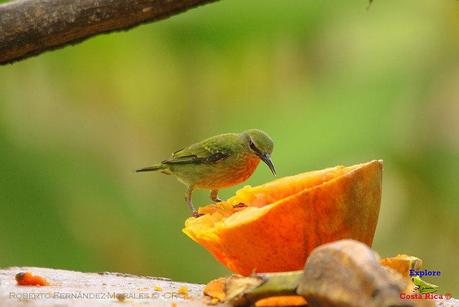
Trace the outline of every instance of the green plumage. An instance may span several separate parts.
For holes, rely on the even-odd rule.
[[[261,159],[269,166],[273,173],[275,173],[274,167],[270,158],[273,148],[273,143],[270,137],[261,130],[253,129],[239,133],[230,133],[218,135],[204,140],[177,151],[168,159],[152,166],[137,170],[137,172],[156,171],[161,171],[162,173],[175,175],[178,179],[188,187],[188,191],[186,195],[186,201],[196,216],[196,211],[193,206],[191,200],[192,191],[196,188],[211,189],[211,198],[215,201],[220,201],[217,195],[218,189],[234,185],[246,180],[252,174]]]
[[[423,280],[418,276],[411,277],[414,284],[421,294],[430,293],[434,293],[438,291],[439,286],[429,283]]]

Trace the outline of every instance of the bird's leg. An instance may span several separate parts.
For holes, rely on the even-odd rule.
[[[187,192],[185,196],[185,200],[187,204],[193,213],[196,211],[193,205],[192,201],[192,197],[193,187],[191,186],[189,186],[187,190]]]
[[[185,196],[185,200],[187,203],[192,212],[192,216],[197,217],[201,216],[200,215],[196,209],[194,207],[192,201],[193,186],[189,186],[187,190],[187,192]]]
[[[218,195],[218,190],[212,190],[210,194],[210,197],[212,201],[216,202],[220,202],[223,200],[219,198]]]

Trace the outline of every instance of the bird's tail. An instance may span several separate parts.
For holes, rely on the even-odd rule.
[[[136,170],[136,172],[144,172],[157,171],[162,170],[166,167],[163,164],[159,163],[152,166],[139,169]]]

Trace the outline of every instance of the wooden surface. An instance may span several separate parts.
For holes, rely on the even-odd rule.
[[[79,306],[136,305],[169,306],[206,306],[202,292],[204,285],[176,282],[167,279],[118,273],[89,273],[33,267],[12,267],[0,270],[0,306]],[[51,285],[42,287],[32,286],[17,286],[15,279],[16,273],[30,271],[35,275],[39,275],[48,279]],[[123,292],[125,296],[124,302],[121,301]],[[188,291],[188,295],[184,295],[183,291]]]

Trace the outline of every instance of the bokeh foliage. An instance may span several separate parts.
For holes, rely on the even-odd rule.
[[[406,252],[424,259],[427,268],[442,271],[441,279],[427,279],[441,286],[441,291],[459,295],[459,271],[457,263],[459,228],[459,193],[457,186],[459,165],[459,2],[450,0],[375,1],[368,11],[366,0],[340,1],[253,1],[231,0],[208,5],[169,19],[125,32],[99,36],[81,44],[0,68],[0,266],[29,265],[92,271],[118,271],[163,276],[194,282],[204,282],[228,272],[210,256],[181,233],[183,221],[190,214],[183,200],[184,187],[173,178],[158,174],[136,174],[131,171],[162,159],[182,146],[215,134],[255,127],[268,131],[275,140],[274,160],[280,176],[341,164],[351,164],[373,159],[385,159],[382,207],[374,247],[383,257]],[[247,184],[255,185],[272,179],[267,167],[261,166]],[[197,192],[195,198],[197,205],[208,202],[207,193]],[[240,186],[222,191],[222,196],[229,197]]]

